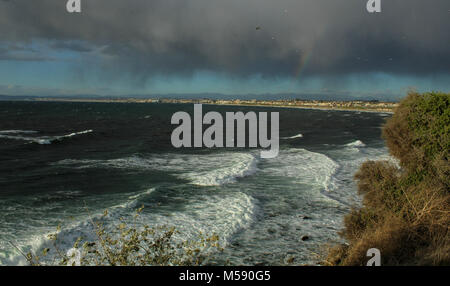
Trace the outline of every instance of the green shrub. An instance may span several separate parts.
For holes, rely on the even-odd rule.
[[[438,157],[445,156],[447,160],[450,147],[450,95],[441,93],[428,93],[424,94],[410,93],[401,103],[398,107],[393,116],[386,124],[383,130],[383,136],[392,155],[399,159],[401,165],[409,170],[420,170],[429,168],[431,163]]]
[[[383,135],[391,154],[399,160],[401,169],[390,163],[384,161],[376,162],[370,161],[363,164],[354,177],[358,182],[358,192],[363,196],[363,207],[353,211],[344,218],[344,228],[341,235],[348,241],[348,245],[337,245],[329,250],[325,263],[329,265],[365,265],[367,260],[366,251],[370,248],[378,248],[381,252],[383,265],[450,265],[450,190],[449,186],[450,170],[448,155],[450,148],[450,94],[436,93],[417,94],[412,92],[400,104],[392,117],[388,120],[383,129]]]

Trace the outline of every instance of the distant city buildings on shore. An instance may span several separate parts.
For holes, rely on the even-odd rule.
[[[235,99],[230,100],[220,99],[210,99],[206,98],[202,99],[173,99],[169,98],[153,99],[127,98],[107,98],[109,99],[95,98],[91,99],[85,98],[36,98],[33,100],[42,101],[59,101],[82,102],[106,102],[129,103],[155,103],[178,104],[201,104],[224,105],[258,106],[271,106],[282,107],[305,108],[330,109],[343,110],[364,110],[369,111],[392,112],[395,107],[397,107],[398,103],[392,102],[383,102],[376,100],[365,101],[363,100],[338,101],[320,100],[283,99],[281,100],[261,100],[253,99],[249,100]]]

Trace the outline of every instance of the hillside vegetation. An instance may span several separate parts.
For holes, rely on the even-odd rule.
[[[363,164],[355,176],[358,183],[358,193],[363,196],[363,206],[359,209],[355,209],[345,217],[343,230],[340,234],[349,244],[334,247],[329,252],[325,264],[330,265],[366,265],[368,258],[365,253],[371,248],[378,248],[381,253],[381,265],[450,265],[450,237],[449,233],[450,219],[450,167],[448,159],[450,147],[450,94],[436,93],[427,93],[423,94],[411,93],[397,107],[393,116],[388,120],[383,129],[383,135],[390,152],[399,162],[400,167],[388,161],[369,161]]]

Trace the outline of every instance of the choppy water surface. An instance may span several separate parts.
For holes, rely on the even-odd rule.
[[[174,126],[169,125],[173,112],[184,110],[192,113],[192,105],[137,104],[0,102],[0,264],[25,264],[24,260],[9,243],[10,240],[23,249],[36,251],[48,245],[46,235],[62,222],[64,227],[61,233],[62,247],[68,249],[78,236],[92,237],[92,230],[86,209],[90,210],[92,216],[100,216],[106,208],[110,212],[104,223],[112,226],[122,217],[131,219],[137,207],[146,206],[138,223],[152,225],[173,225],[181,232],[184,238],[195,237],[198,232],[219,234],[225,250],[210,262],[223,265],[227,259],[231,264],[246,265],[262,264],[284,265],[289,257],[297,264],[316,263],[316,254],[324,244],[338,240],[337,232],[342,226],[343,215],[360,203],[352,176],[364,160],[389,159],[386,148],[380,138],[381,128],[388,114],[377,113],[250,107],[203,106],[204,111],[255,111],[280,112],[280,155],[273,159],[260,159],[258,149],[175,149],[171,147],[170,136]],[[305,241],[300,240],[305,234],[311,239]]]

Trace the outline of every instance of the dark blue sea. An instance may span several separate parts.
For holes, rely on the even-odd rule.
[[[19,265],[27,263],[10,242],[26,252],[31,251],[37,253],[51,244],[46,237],[61,224],[59,245],[62,250],[69,250],[78,237],[92,237],[93,231],[89,217],[100,217],[107,208],[109,213],[104,222],[107,227],[116,225],[120,218],[132,221],[136,208],[145,207],[137,224],[155,226],[174,226],[180,233],[177,239],[186,240],[195,238],[199,233],[218,234],[225,251],[211,254],[210,264],[254,265],[316,264],[320,253],[328,243],[342,242],[338,235],[344,214],[361,203],[353,177],[359,166],[366,160],[390,159],[381,135],[381,128],[389,114],[351,111],[337,111],[282,108],[203,105],[203,111],[234,112],[280,112],[280,154],[274,159],[260,159],[260,150],[251,148],[177,149],[172,147],[170,139],[174,126],[170,124],[172,114],[178,111],[193,112],[193,104],[128,103],[14,102],[0,102],[0,265]]]

